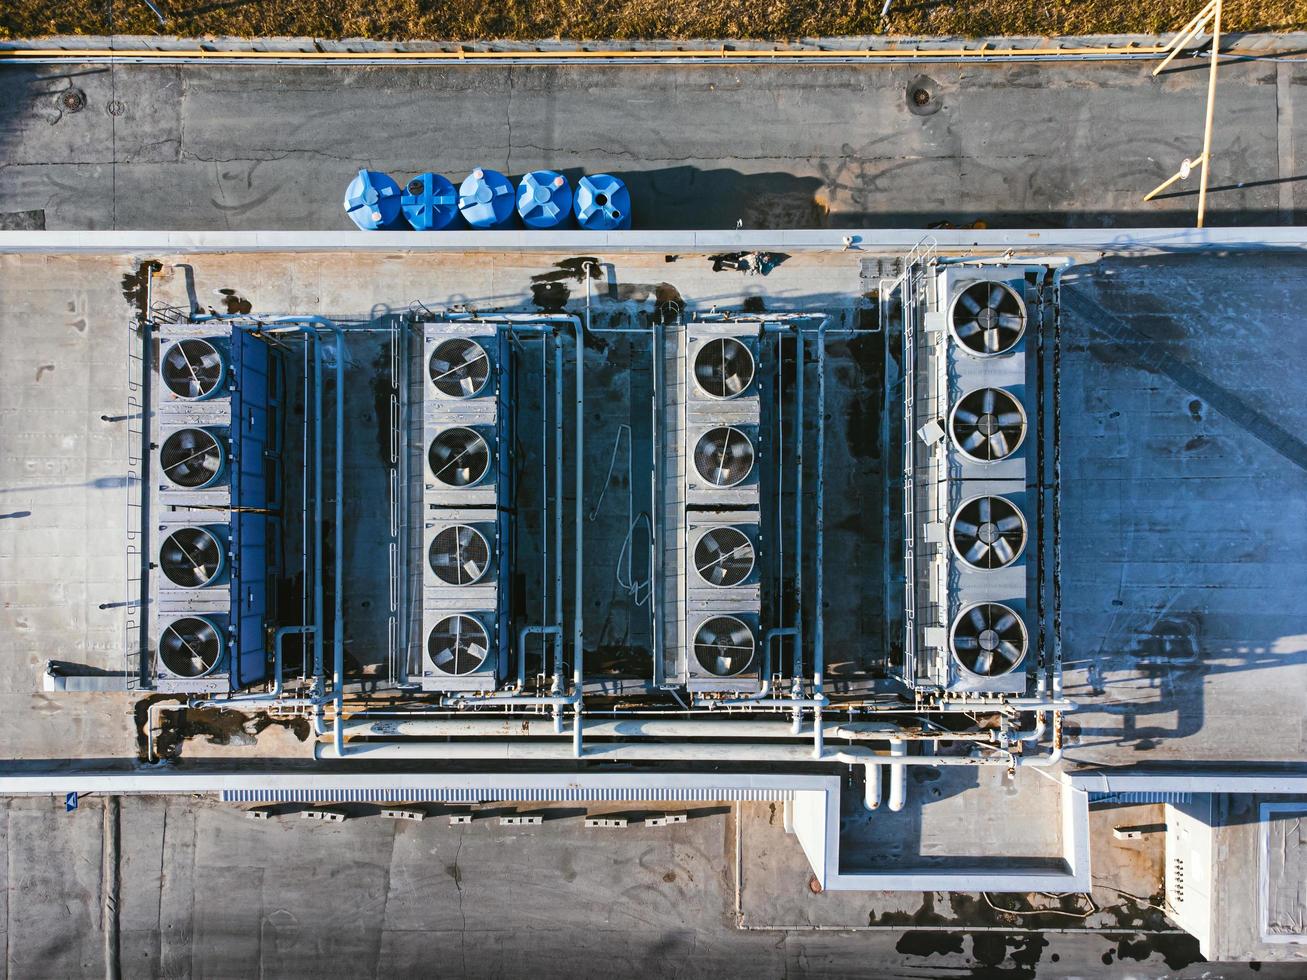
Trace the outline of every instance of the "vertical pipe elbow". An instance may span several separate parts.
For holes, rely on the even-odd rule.
[[[864,768],[864,808],[868,811],[876,811],[881,807],[882,784],[882,766],[877,763],[868,763]]]
[[[891,811],[896,812],[903,810],[906,800],[906,778],[907,768],[905,764],[891,765],[890,774],[890,781],[888,806]],[[907,744],[899,738],[891,742],[891,757],[901,758],[907,755]]]

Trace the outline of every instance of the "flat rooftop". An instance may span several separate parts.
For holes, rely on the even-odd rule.
[[[1295,762],[1303,750],[1299,692],[1307,681],[1307,614],[1300,608],[1298,584],[1306,578],[1307,410],[1292,393],[1307,364],[1291,337],[1306,294],[1303,256],[1284,253],[1106,255],[1082,251],[1063,280],[1062,353],[1063,576],[1065,693],[1081,707],[1067,718],[1067,761],[1074,766]],[[124,483],[130,307],[123,285],[146,255],[136,254],[0,254],[0,331],[12,353],[0,367],[0,408],[5,430],[0,575],[7,597],[3,611],[0,720],[11,759],[128,761],[139,757],[138,722],[130,695],[54,696],[40,692],[40,665],[52,657],[108,671],[122,669],[127,504]],[[162,301],[217,305],[236,295],[260,313],[319,313],[364,323],[420,300],[433,308],[462,302],[486,309],[537,310],[535,287],[576,255],[527,252],[350,252],[149,253],[164,266],[156,288]],[[869,244],[861,251],[794,252],[764,276],[745,275],[705,254],[608,251],[614,279],[594,291],[594,312],[617,323],[670,285],[693,313],[712,309],[820,310],[849,318],[865,307],[870,275],[895,258]],[[837,465],[835,502],[850,518],[832,521],[831,562],[849,562],[863,539],[880,534],[880,520],[854,518],[878,466],[873,453]],[[189,757],[294,758],[305,752],[292,727],[273,725],[257,733],[219,732],[186,745]],[[834,447],[867,445],[864,380],[856,370],[842,374],[832,414]],[[876,626],[854,591],[833,590],[832,660]],[[605,465],[612,443],[596,437],[588,472]],[[576,283],[563,278],[568,310],[584,301]],[[612,610],[626,601],[604,583]]]

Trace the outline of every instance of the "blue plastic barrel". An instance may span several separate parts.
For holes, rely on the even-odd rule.
[[[574,207],[576,218],[582,228],[588,230],[603,230],[626,229],[631,227],[631,202],[629,191],[620,179],[608,174],[586,175],[578,181]]]
[[[404,217],[413,229],[423,231],[432,231],[447,228],[458,216],[457,195],[454,185],[444,176],[433,173],[424,173],[411,178],[405,186],[401,199],[401,205]]]
[[[545,229],[557,227],[565,222],[571,215],[573,200],[571,185],[562,174],[551,170],[540,170],[527,173],[519,183],[517,194],[517,211],[524,223],[530,228]]]
[[[376,230],[394,227],[400,222],[401,193],[399,186],[388,174],[362,169],[350,183],[345,193],[344,210],[359,228],[365,230]]]
[[[458,208],[470,226],[480,229],[496,228],[508,221],[514,209],[514,196],[512,184],[503,174],[493,170],[477,168],[464,180],[459,189]]]

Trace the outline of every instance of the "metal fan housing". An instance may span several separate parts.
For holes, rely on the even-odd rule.
[[[1012,673],[1025,658],[1029,643],[1027,628],[1020,614],[1008,605],[996,602],[982,602],[963,608],[954,619],[950,629],[950,649],[958,668],[977,677],[992,678]]]
[[[694,544],[692,559],[695,572],[701,581],[715,588],[730,588],[741,585],[749,579],[754,570],[756,559],[754,544],[749,535],[738,527],[725,525],[712,528],[703,533]]]
[[[713,678],[733,678],[745,673],[753,663],[756,656],[757,641],[753,628],[740,618],[730,615],[712,615],[701,620],[695,630],[691,641],[695,659],[700,670]]]
[[[955,293],[950,308],[949,321],[954,340],[969,353],[981,357],[991,357],[1009,352],[1018,344],[1025,330],[1027,317],[1025,302],[1008,283],[992,280],[970,282]]]
[[[159,371],[163,386],[172,397],[185,401],[202,401],[213,397],[224,390],[228,369],[227,357],[214,342],[204,338],[190,337],[174,341],[163,348],[160,354]]]
[[[167,623],[161,631],[158,640],[158,655],[161,667],[174,677],[187,680],[202,678],[214,673],[222,662],[226,649],[226,639],[223,629],[215,619],[207,616],[180,616]]]
[[[185,589],[204,589],[218,583],[226,569],[227,549],[224,532],[216,526],[201,526],[193,525],[175,528],[168,533],[160,546],[158,558],[159,568],[164,577],[174,586]]]
[[[472,398],[482,393],[487,387],[491,377],[492,365],[486,349],[476,341],[468,337],[454,336],[438,341],[428,361],[428,377],[433,388],[442,398],[463,399]]]
[[[428,632],[426,645],[429,664],[438,673],[456,677],[464,677],[478,672],[485,665],[490,653],[490,636],[485,626],[477,617],[460,613],[441,617]]]
[[[994,462],[1008,458],[1019,449],[1025,438],[1028,426],[1026,411],[1018,398],[1004,388],[986,387],[972,390],[960,397],[949,414],[949,432],[958,451],[971,460],[982,463]]]
[[[187,490],[202,490],[214,486],[223,476],[226,469],[228,451],[225,437],[210,428],[188,427],[173,431],[163,441],[158,450],[158,464],[161,476],[175,488]]]
[[[440,529],[432,538],[428,551],[428,563],[432,572],[442,584],[460,587],[467,587],[480,582],[486,575],[491,563],[492,555],[490,543],[481,531],[469,524],[453,524]]]
[[[1027,538],[1027,522],[1019,507],[1007,497],[992,495],[972,497],[961,503],[950,518],[949,538],[954,552],[959,559],[972,568],[980,570],[993,570],[1006,567],[1016,562],[1025,549]]]
[[[713,427],[702,434],[696,442],[693,454],[694,468],[700,478],[713,488],[728,489],[741,485],[752,471],[755,459],[755,450],[753,441],[743,428],[730,425]]]
[[[462,426],[457,426],[442,430],[431,440],[428,451],[428,464],[431,476],[446,487],[455,488],[464,488],[476,486],[486,477],[491,465],[491,450],[486,438],[474,429]]]
[[[696,384],[701,391],[710,398],[725,400],[737,398],[744,394],[753,383],[756,372],[756,365],[753,353],[745,343],[735,337],[723,336],[705,341],[694,355],[693,376]]]

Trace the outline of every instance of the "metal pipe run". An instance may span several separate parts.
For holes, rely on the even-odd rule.
[[[903,809],[906,799],[906,772],[904,766],[900,764],[892,764],[891,768],[888,806],[891,811],[898,812]],[[891,759],[904,759],[907,755],[907,744],[899,739],[891,740]]]
[[[667,49],[629,50],[449,50],[355,52],[351,51],[159,49],[67,48],[15,48],[0,50],[0,63],[76,64],[252,64],[305,66],[322,65],[363,67],[402,64],[417,66],[461,67],[530,65],[534,64],[608,66],[639,65],[683,66],[814,65],[858,65],[871,67],[909,62],[928,64],[1151,60],[1169,49],[1167,45],[1141,45],[1131,41],[1120,47],[1107,45],[1049,46],[993,48],[986,42],[976,47],[852,49],[797,49],[727,48],[685,50]],[[1254,51],[1244,57],[1259,58]]]
[[[713,742],[672,742],[637,744],[614,742],[591,742],[584,745],[581,759],[600,761],[698,762],[711,763],[842,764],[863,766],[873,763],[894,769],[912,765],[975,767],[995,765],[1011,766],[1008,754],[952,756],[885,756],[866,746],[843,746],[836,751],[827,750],[820,759],[814,759],[810,744],[748,744]],[[456,742],[354,742],[344,754],[331,742],[314,742],[314,757],[320,760],[378,761],[395,760],[479,760],[576,761],[575,746],[563,741],[500,740]]]
[[[510,738],[514,740],[544,737],[554,734],[548,717],[470,717],[465,713],[449,717],[381,717],[353,715],[344,722],[345,733],[352,738],[382,737],[399,739],[476,738]],[[594,738],[731,739],[794,739],[786,720],[762,720],[753,716],[734,718],[723,717],[705,718],[587,717],[583,726],[586,735]],[[832,740],[887,743],[900,738],[898,729],[889,725],[852,730],[840,723],[827,722],[825,735]],[[952,742],[993,741],[972,733],[956,736],[942,732],[940,740]]]
[[[869,811],[878,810],[881,804],[882,782],[882,769],[879,764],[869,763],[864,768],[864,808]]]

